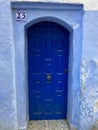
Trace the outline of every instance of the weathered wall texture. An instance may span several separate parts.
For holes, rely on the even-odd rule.
[[[0,130],[15,130],[16,128],[17,123],[16,120],[16,113],[15,90],[14,79],[13,60],[14,56],[13,51],[13,41],[12,24],[11,17],[10,2],[5,0],[0,0],[0,33]]]
[[[82,72],[81,73],[81,93],[80,97],[81,101],[80,110],[80,119],[79,130],[98,130],[98,1],[90,0],[44,0],[42,1],[65,2],[69,3],[78,2],[84,3],[85,11],[84,10],[83,27],[83,40],[82,59],[81,68]],[[15,76],[14,71],[15,73],[14,62],[14,54],[13,35],[12,22],[11,17],[11,13],[10,0],[0,0],[0,13],[1,11],[0,18],[0,130],[18,130],[17,127],[17,122],[16,107],[15,82]],[[29,0],[32,1],[38,1],[36,0]],[[16,1],[16,0],[12,0],[12,1]],[[28,0],[24,0],[22,1],[26,1]],[[17,1],[21,1],[19,0],[17,0]]]
[[[98,11],[87,11],[84,13],[83,30],[83,49],[82,62],[81,66],[82,70],[82,74],[81,89],[81,110],[80,108],[81,115],[80,119],[81,125],[81,130],[94,130],[92,129],[98,130]]]

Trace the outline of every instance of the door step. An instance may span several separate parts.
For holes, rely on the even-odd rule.
[[[67,123],[67,121],[65,120],[38,120],[36,121],[29,121],[27,130],[69,130]]]

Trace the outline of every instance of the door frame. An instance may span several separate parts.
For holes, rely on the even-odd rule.
[[[32,2],[12,2],[13,21],[14,35],[14,40],[15,60],[15,76],[16,102],[17,116],[18,126],[19,130],[26,130],[28,119],[29,114],[28,113],[28,79],[27,75],[28,69],[27,62],[28,64],[27,57],[27,36],[26,32],[27,28],[36,23],[44,21],[48,21],[55,22],[60,25],[67,29],[70,33],[69,48],[69,53],[68,80],[68,91],[67,120],[70,127],[71,128],[78,129],[79,127],[80,121],[79,123],[80,117],[80,104],[81,84],[81,66],[82,46],[82,29],[83,5],[81,4],[62,4],[58,3]],[[26,21],[17,21],[16,18],[16,14],[17,10],[20,11],[26,11],[28,17]],[[22,117],[21,115],[22,112]]]

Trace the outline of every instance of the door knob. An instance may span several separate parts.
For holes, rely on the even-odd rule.
[[[47,80],[51,80],[51,75],[49,73],[47,76]]]

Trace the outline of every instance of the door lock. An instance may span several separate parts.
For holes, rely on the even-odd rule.
[[[68,71],[68,69],[66,67],[64,71],[65,71],[66,74]]]

